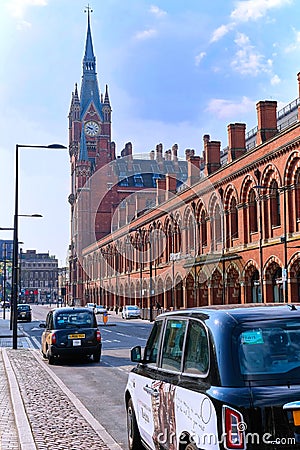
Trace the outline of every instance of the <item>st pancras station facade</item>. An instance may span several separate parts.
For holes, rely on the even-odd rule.
[[[193,149],[185,149],[185,159],[178,156],[178,147],[175,143],[171,149],[164,150],[161,142],[147,154],[134,154],[132,142],[126,143],[120,155],[116,157],[116,145],[111,139],[112,110],[107,85],[102,94],[98,85],[89,11],[88,22],[80,93],[76,84],[72,96],[69,114],[69,149],[71,169],[71,192],[69,198],[71,209],[71,241],[69,253],[69,272],[68,303],[81,305],[92,302],[111,308],[134,304],[141,308],[145,317],[161,309],[165,310],[210,305],[246,303],[300,302],[300,73],[294,100],[279,111],[275,100],[259,101],[256,105],[258,126],[247,132],[245,123],[232,123],[227,126],[228,146],[221,150],[221,142],[210,138],[209,134],[203,135],[203,152],[198,157]]]

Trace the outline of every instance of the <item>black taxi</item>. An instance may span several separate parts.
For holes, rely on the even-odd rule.
[[[129,374],[125,394],[129,450],[136,450],[142,448],[180,450],[209,450],[232,449],[249,450],[278,449],[287,450],[300,448],[300,305],[296,304],[266,305],[230,305],[180,310],[161,314],[156,320],[143,352],[138,345],[131,350],[131,359],[138,364]]]
[[[94,312],[84,307],[63,307],[49,311],[46,318],[46,322],[40,324],[40,327],[45,328],[41,340],[41,347],[42,355],[49,360],[49,364],[53,364],[58,357],[75,357],[92,356],[95,363],[99,362],[101,355],[101,335],[99,330]]]

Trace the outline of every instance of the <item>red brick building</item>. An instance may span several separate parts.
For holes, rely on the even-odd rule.
[[[71,267],[70,275],[73,286],[73,298],[82,303],[92,301],[110,306],[139,303],[147,312],[151,306],[158,304],[165,309],[227,303],[278,302],[300,302],[300,120],[299,106],[300,78],[298,74],[298,98],[278,112],[276,101],[262,101],[257,103],[257,127],[246,133],[246,124],[238,123],[228,124],[228,148],[221,150],[221,142],[210,140],[209,134],[203,137],[203,155],[196,156],[194,150],[186,149],[186,161],[179,161],[177,145],[163,154],[161,143],[146,159],[133,157],[131,144],[127,144],[119,159],[115,157],[115,145],[110,142],[110,108],[107,91],[101,108],[108,112],[102,116],[92,109],[92,101],[80,114],[76,129],[75,110],[78,103],[76,89],[71,104],[70,151],[73,175],[71,201],[73,212]],[[98,134],[95,150],[91,138],[80,132],[93,119],[107,135]],[[90,32],[88,23],[87,49]],[[91,133],[96,133],[92,125]]]

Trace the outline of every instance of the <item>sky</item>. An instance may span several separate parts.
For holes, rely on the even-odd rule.
[[[300,70],[300,0],[245,0],[241,1],[167,0],[90,0],[92,36],[100,91],[104,92],[107,83],[112,110],[112,137],[119,155],[126,142],[132,142],[134,154],[148,153],[162,142],[164,151],[177,142],[180,156],[184,157],[186,148],[195,149],[196,155],[203,155],[203,135],[208,134],[212,140],[221,141],[221,149],[227,146],[227,125],[231,123],[246,123],[246,132],[257,126],[256,103],[261,100],[276,100],[280,109],[298,97],[297,74]],[[2,111],[0,123],[0,227],[13,227],[15,167],[15,145],[45,145],[56,143],[68,146],[68,115],[72,93],[76,82],[80,88],[88,16],[83,12],[88,3],[82,0],[0,0],[0,103]],[[68,150],[55,150],[19,148],[19,214],[43,214],[42,218],[19,217],[19,237],[23,251],[34,249],[57,256],[60,266],[66,265],[70,240],[70,208],[67,200],[70,193],[70,170]],[[0,231],[0,239],[12,239],[12,231]]]

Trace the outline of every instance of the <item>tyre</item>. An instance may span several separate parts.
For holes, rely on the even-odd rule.
[[[141,450],[143,447],[141,443],[140,433],[139,432],[136,419],[132,401],[133,400],[129,399],[127,407],[127,428],[128,444],[129,450]]]
[[[100,361],[101,356],[101,352],[97,352],[93,354],[93,360],[95,363],[99,363]]]
[[[54,365],[55,361],[55,360],[54,356],[49,353],[49,348],[47,351],[47,356],[46,354],[47,360],[48,358],[49,365]]]
[[[54,365],[55,361],[55,359],[53,355],[48,355],[48,359],[49,365]]]

